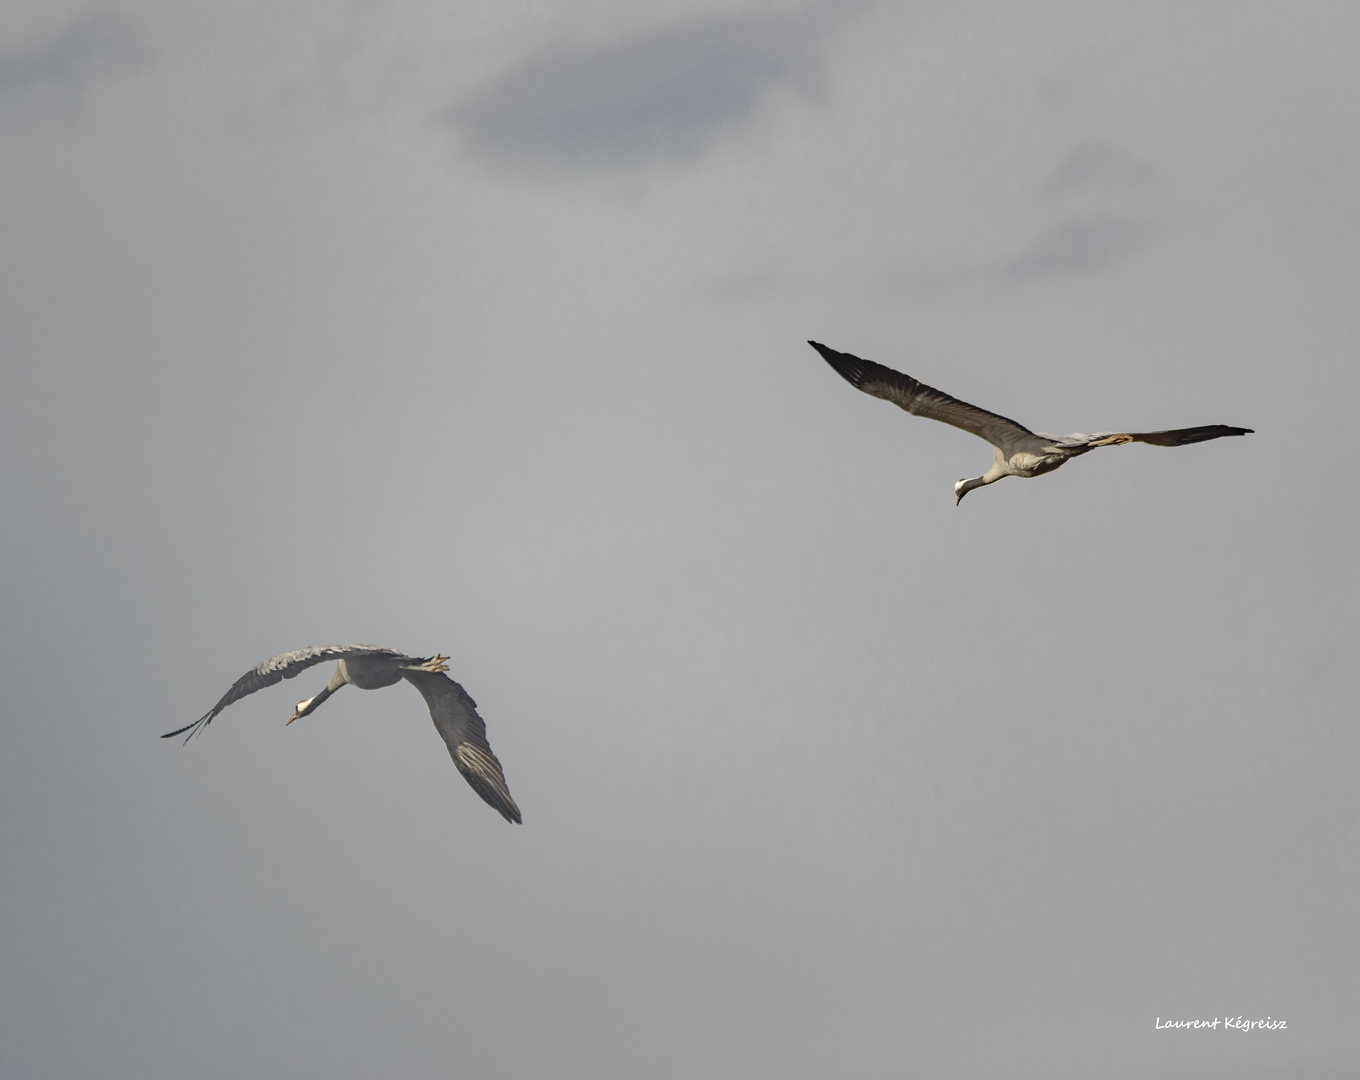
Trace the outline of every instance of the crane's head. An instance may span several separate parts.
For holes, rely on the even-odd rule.
[[[319,699],[321,695],[304,700],[298,703],[292,714],[287,721],[285,727],[297,719],[308,715],[316,709],[320,703]]]

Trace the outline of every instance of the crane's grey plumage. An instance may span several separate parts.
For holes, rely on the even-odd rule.
[[[1033,477],[1052,471],[1071,459],[1101,446],[1140,442],[1164,446],[1176,446],[1250,433],[1253,429],[1216,425],[1142,433],[1106,432],[1060,437],[1031,431],[1017,422],[969,404],[883,365],[809,341],[828,363],[851,384],[867,394],[892,402],[910,413],[944,422],[985,439],[994,447],[994,465],[982,476],[961,480],[955,485],[956,506],[969,491],[1008,476]]]
[[[322,645],[289,652],[267,659],[242,676],[207,714],[191,724],[161,736],[168,739],[188,732],[185,742],[206,728],[223,709],[244,697],[328,660],[337,659],[337,670],[327,686],[316,696],[299,702],[287,723],[313,712],[330,696],[347,683],[362,689],[380,689],[404,679],[413,684],[425,699],[436,728],[446,743],[455,766],[478,795],[509,821],[519,824],[522,815],[510,794],[500,765],[486,740],[485,724],[476,711],[475,702],[458,683],[447,677],[443,656],[411,657],[386,647],[371,645]]]

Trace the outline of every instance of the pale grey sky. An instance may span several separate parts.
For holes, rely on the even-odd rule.
[[[1334,1078],[1360,1072],[1357,820],[1355,487],[1360,191],[1360,10],[1351,4],[886,4],[572,3],[19,3],[0,10],[0,892],[0,1074],[19,1077],[811,1077]],[[325,685],[325,667],[235,705],[187,749],[156,737],[201,715],[250,664],[301,645],[357,640],[444,654],[482,712],[525,823],[511,828],[466,789],[413,689],[345,693],[285,730],[290,708]],[[1063,432],[1236,423],[1258,433],[1177,450],[1105,449],[1038,481],[1007,480],[954,506],[952,484],[991,462],[979,440],[853,392],[804,342],[808,337],[874,359],[1040,430]],[[1285,1018],[1287,1032],[1155,1032],[1155,1018]]]

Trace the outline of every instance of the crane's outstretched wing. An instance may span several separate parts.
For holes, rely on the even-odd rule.
[[[1129,433],[1129,441],[1140,442],[1162,446],[1178,446],[1201,442],[1227,436],[1238,436],[1254,432],[1254,430],[1223,425],[1206,425],[1197,427],[1142,433]]]
[[[1046,437],[1051,447],[1080,454],[1097,447],[1135,442],[1164,446],[1181,446],[1228,436],[1238,436],[1255,432],[1251,429],[1222,425],[1207,425],[1191,428],[1142,433],[1115,432],[1081,433],[1063,437]]]
[[[892,402],[912,414],[944,422],[980,437],[1009,455],[1014,449],[1036,447],[1040,443],[1036,434],[1017,422],[964,402],[883,365],[832,349],[814,341],[808,342],[828,363],[851,384],[865,393]]]
[[[477,713],[475,702],[458,683],[441,673],[406,671],[403,676],[417,688],[425,699],[437,730],[446,743],[455,766],[478,795],[510,822],[521,823],[521,814],[509,791],[501,766],[486,740],[485,724]]]
[[[386,654],[396,656],[403,655],[389,648],[373,645],[321,645],[288,652],[263,661],[241,677],[207,714],[185,727],[165,734],[161,738],[171,738],[187,732],[186,742],[210,723],[214,717],[231,704],[259,690],[277,683],[286,678],[293,678],[305,669],[332,659],[338,660],[361,655]]]

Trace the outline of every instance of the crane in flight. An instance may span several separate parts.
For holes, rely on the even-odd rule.
[[[459,684],[446,676],[445,656],[411,657],[380,645],[321,645],[280,654],[258,664],[238,680],[209,712],[193,723],[161,737],[172,738],[188,732],[184,743],[207,727],[222,710],[242,698],[333,658],[339,663],[328,685],[317,695],[299,702],[286,724],[310,714],[345,684],[368,690],[384,688],[404,679],[416,687],[425,699],[436,729],[445,741],[454,764],[473,790],[509,822],[521,823],[520,811],[510,794],[500,764],[487,742],[484,722],[477,713],[475,703]]]
[[[961,401],[886,366],[809,341],[833,369],[859,390],[893,403],[910,413],[944,422],[985,439],[994,447],[994,464],[985,474],[955,483],[956,506],[969,491],[1009,476],[1033,477],[1052,472],[1069,460],[1099,447],[1134,442],[1163,446],[1179,446],[1225,437],[1253,433],[1253,429],[1215,425],[1143,433],[1105,432],[1061,437],[1034,432],[1014,421]]]

